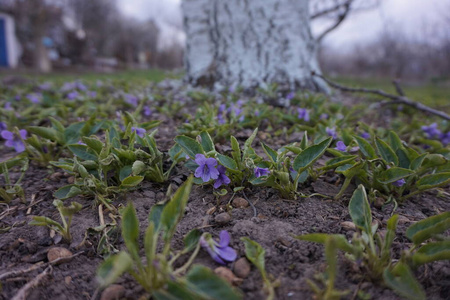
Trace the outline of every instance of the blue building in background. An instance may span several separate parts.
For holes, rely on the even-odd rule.
[[[20,46],[15,35],[15,26],[14,19],[10,15],[0,12],[0,67],[7,68],[14,68],[17,66],[20,55]]]

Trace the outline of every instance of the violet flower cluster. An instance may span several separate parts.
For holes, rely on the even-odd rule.
[[[200,238],[200,242],[201,246],[205,249],[216,262],[224,266],[227,262],[233,262],[237,258],[237,254],[235,250],[229,246],[230,241],[230,237],[229,233],[225,230],[220,232],[220,236],[219,243],[213,240],[210,234],[205,234]]]
[[[334,149],[344,152],[346,152],[347,147],[343,141],[338,141],[335,148]]]
[[[427,138],[432,139],[439,139],[444,146],[450,144],[450,131],[445,133],[440,131],[438,128],[438,124],[436,123],[437,122],[433,123],[428,126],[422,126],[421,128],[425,134]]]
[[[298,115],[298,119],[304,120],[305,122],[309,122],[310,120],[309,110],[308,110],[304,108],[297,108]]]
[[[212,179],[216,180],[215,181],[214,186],[216,189],[223,185],[227,185],[231,182],[230,178],[226,174],[226,168],[223,166],[218,164],[217,160],[213,158],[207,158],[202,154],[196,154],[195,161],[198,165],[198,166],[194,174],[194,177],[201,178],[203,182],[208,182]]]
[[[258,178],[262,176],[266,176],[266,175],[270,174],[270,172],[268,168],[264,168],[256,167],[254,170],[254,174],[256,178]]]
[[[24,151],[25,151],[25,146],[22,140],[25,140],[27,137],[27,131],[24,129],[20,130],[19,131],[20,136],[19,136],[13,132],[6,130],[2,130],[0,133],[1,137],[6,140],[5,145],[5,146],[9,147],[14,148],[16,152],[20,153]]]
[[[337,138],[337,134],[336,129],[335,127],[329,128],[330,127],[326,127],[326,133],[334,139],[335,139]]]

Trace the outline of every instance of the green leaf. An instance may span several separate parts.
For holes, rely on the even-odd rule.
[[[176,143],[180,145],[180,146],[183,150],[190,158],[195,159],[195,155],[198,154],[203,154],[204,152],[202,146],[195,140],[189,137],[185,136],[178,136],[174,139]]]
[[[161,221],[160,223],[162,213],[165,206],[166,205],[160,204],[156,204],[154,205],[153,205],[149,214],[148,219],[149,223],[153,223],[155,226],[155,232],[157,232],[159,231],[161,226]]]
[[[32,221],[28,224],[34,226],[53,226],[57,228],[61,231],[63,231],[64,230],[62,226],[57,222],[49,218],[40,216],[34,216]]]
[[[228,169],[234,170],[238,170],[236,162],[231,158],[227,156],[221,154],[217,154],[217,158],[220,163]]]
[[[130,165],[126,165],[121,168],[120,167],[119,174],[119,180],[122,181],[132,174],[132,166]]]
[[[131,176],[127,177],[123,180],[122,181],[120,187],[123,188],[128,188],[137,186],[140,182],[141,183],[144,178],[144,176],[140,176],[136,175],[137,176]]]
[[[98,138],[82,137],[82,141],[90,148],[94,150],[99,155],[104,145]]]
[[[185,248],[183,249],[183,253],[186,253],[192,251],[197,245],[199,241],[202,234],[202,232],[201,231],[197,229],[193,229],[185,236],[183,242],[184,240]]]
[[[417,252],[413,254],[412,258],[413,262],[416,266],[435,261],[442,260],[450,260],[450,241],[441,241],[429,243],[420,248]]]
[[[395,152],[397,156],[399,159],[399,167],[404,168],[409,168],[411,162],[409,158],[407,153],[406,152],[403,148],[400,148],[395,151]]]
[[[443,155],[439,154],[428,154],[425,158],[423,162],[421,167],[424,169],[432,168],[437,167],[443,165],[445,165],[448,161]]]
[[[396,235],[395,231],[398,223],[398,215],[393,215],[387,222],[387,230],[384,241],[381,251],[381,260],[388,260],[390,261],[391,250],[391,246]]]
[[[295,159],[293,163],[293,167],[297,172],[301,172],[306,168],[310,166],[318,159],[322,156],[330,144],[332,140],[332,138],[331,137],[326,139],[318,144],[309,147],[302,151]]]
[[[406,231],[406,236],[417,245],[430,238],[434,235],[440,234],[444,232],[450,228],[450,212],[445,212],[435,216],[429,217],[423,220],[417,222],[409,227]]]
[[[419,283],[414,277],[411,271],[407,265],[401,264],[395,265],[395,275],[387,268],[384,270],[383,277],[385,283],[389,287],[395,292],[399,295],[407,299],[414,300],[426,300],[426,295]]]
[[[425,158],[428,154],[426,153],[423,154],[415,158],[411,163],[409,168],[413,170],[416,170],[420,168]]]
[[[142,172],[146,170],[146,164],[143,162],[138,160],[134,162],[132,166],[132,174],[137,175],[141,174]]]
[[[307,148],[308,144],[308,136],[307,131],[304,131],[304,135],[302,137],[302,141],[301,139],[300,146],[301,150],[303,150]]]
[[[36,126],[29,126],[27,129],[30,133],[35,134],[40,137],[47,139],[51,141],[56,142],[61,145],[65,144],[64,143],[63,138],[61,133],[57,131],[53,128],[44,127]]]
[[[241,152],[239,144],[237,140],[234,136],[231,136],[230,138],[231,142],[231,146],[233,151],[232,152],[232,156],[235,161],[236,162],[237,162],[239,166],[239,164],[241,161]]]
[[[338,157],[328,160],[325,164],[325,166],[320,169],[324,170],[327,170],[334,169],[340,166],[354,162],[354,160],[358,157],[355,155],[346,155]]]
[[[66,145],[71,144],[77,143],[79,141],[80,137],[80,132],[81,130],[84,126],[85,122],[77,122],[79,123],[74,123],[67,127],[64,132],[64,140]]]
[[[82,190],[75,185],[67,185],[58,189],[54,194],[55,197],[62,200],[66,199],[82,194]]]
[[[126,246],[132,257],[136,262],[140,262],[139,251],[138,239],[139,235],[139,221],[136,215],[136,211],[131,201],[122,211],[122,236],[124,240]]]
[[[332,237],[337,248],[345,252],[349,253],[353,253],[354,251],[353,246],[349,243],[344,235],[336,234],[314,233],[310,234],[308,234],[296,236],[294,237],[297,239],[306,241],[319,243],[325,245],[327,241],[330,237]]]
[[[399,148],[400,150],[403,146],[401,139],[399,137],[394,131],[390,130],[388,134],[389,139],[389,143],[391,147],[394,151],[395,153]]]
[[[73,144],[68,146],[69,150],[75,155],[80,158],[84,160],[91,160],[96,161],[98,160],[98,156],[91,150],[86,146],[85,145]]]
[[[258,128],[256,128],[248,139],[245,141],[244,146],[244,153],[246,153],[251,146],[253,142],[256,137],[258,130]]]
[[[153,263],[156,252],[156,248],[155,237],[157,238],[157,232],[155,230],[155,224],[151,222],[147,228],[145,232],[144,239],[144,249],[147,260],[147,265],[150,269]]]
[[[169,241],[174,232],[176,226],[183,216],[192,186],[193,178],[191,174],[184,184],[180,186],[171,199],[165,206],[162,212],[161,217],[161,225],[165,230],[164,239],[166,242]]]
[[[186,280],[190,290],[198,294],[200,296],[196,299],[226,299],[235,300],[242,299],[241,295],[236,291],[225,281],[215,274],[213,271],[206,267],[198,265],[194,265],[186,275]]]
[[[388,163],[392,163],[398,167],[399,161],[397,156],[391,147],[385,142],[379,138],[377,137],[375,140],[376,146],[381,157]]]
[[[369,142],[363,138],[358,136],[354,136],[354,138],[357,142],[360,150],[365,157],[369,159],[374,159],[377,157],[376,154],[375,150]]]
[[[399,180],[403,178],[405,178],[415,173],[415,172],[408,169],[406,169],[398,167],[393,167],[391,168],[386,170],[380,173],[379,177],[376,177],[378,181],[384,184],[388,184]]]
[[[255,265],[261,273],[264,278],[266,273],[265,268],[265,250],[261,245],[254,241],[246,237],[242,237],[240,240],[244,242],[245,248],[245,252],[247,259]]]
[[[122,251],[119,254],[111,256],[104,261],[100,266],[97,272],[97,278],[99,283],[102,288],[106,287],[113,283],[125,272],[132,268],[133,262],[131,258],[127,253]]]
[[[202,131],[200,134],[201,141],[201,145],[204,151],[209,152],[215,150],[214,144],[211,137],[207,131]]]
[[[445,185],[449,183],[450,183],[450,172],[446,172],[444,173],[438,173],[426,175],[422,177],[417,181],[416,185],[419,190],[424,190],[433,188]]]
[[[265,144],[266,143],[261,142],[262,147],[264,151],[271,161],[275,163],[277,162],[278,155],[277,152]]]
[[[363,185],[359,185],[357,189],[355,190],[349,203],[349,212],[352,219],[354,223],[370,236],[373,234],[371,229],[372,223],[372,218],[370,206],[365,189]]]

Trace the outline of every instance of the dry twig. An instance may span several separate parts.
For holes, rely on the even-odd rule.
[[[12,299],[13,300],[25,300],[30,290],[38,286],[43,279],[48,276],[52,274],[53,269],[52,266],[48,266],[44,271],[33,279],[20,289]]]
[[[345,92],[360,93],[366,93],[378,95],[387,98],[391,100],[387,101],[383,101],[378,104],[381,106],[391,104],[401,104],[410,106],[418,110],[429,113],[442,118],[446,120],[450,120],[450,116],[444,112],[429,107],[421,103],[412,100],[404,96],[399,96],[390,94],[382,90],[371,89],[363,88],[352,88],[340,85],[330,80],[319,74],[312,72],[312,75],[319,77],[328,83],[333,88],[341,90]],[[399,92],[400,94],[401,88]]]

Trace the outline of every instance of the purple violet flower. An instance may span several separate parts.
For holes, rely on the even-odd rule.
[[[150,116],[152,113],[152,111],[149,106],[144,106],[143,109],[143,114],[146,116]]]
[[[92,98],[96,98],[97,96],[97,92],[95,91],[89,91],[88,94],[89,97]]]
[[[139,137],[143,138],[146,132],[147,131],[143,128],[135,127],[131,127],[131,130],[135,132],[136,132],[136,133]]]
[[[334,149],[344,152],[346,152],[346,149],[347,147],[343,141],[338,141],[335,148]]]
[[[4,109],[8,111],[12,111],[13,110],[11,102],[6,102],[4,106]]]
[[[406,182],[406,181],[405,179],[401,179],[399,180],[398,180],[392,183],[394,186],[399,187],[403,186]]]
[[[26,96],[31,102],[36,104],[41,102],[42,95],[34,93],[31,93]]]
[[[206,158],[205,155],[201,154],[196,154],[195,158],[195,162],[199,165],[195,172],[195,177],[200,178],[202,178],[203,182],[207,182],[211,179],[218,179],[219,175],[219,171],[215,168],[217,164],[217,160],[213,158]]]
[[[6,123],[4,122],[0,122],[0,131],[7,130],[7,128],[8,128]]]
[[[329,115],[328,117],[328,114],[324,113],[322,113],[319,118],[320,120],[324,120],[328,119]]]
[[[337,137],[336,129],[337,128],[333,127],[332,128],[326,127],[326,133],[334,139],[338,138]]]
[[[217,169],[219,173],[218,177],[215,182],[213,186],[216,189],[223,185],[227,185],[231,182],[230,178],[226,175],[226,168],[223,166],[218,164]]]
[[[268,168],[264,168],[256,167],[254,170],[254,174],[256,178],[258,178],[262,176],[266,176],[266,175],[270,174],[270,172]]]
[[[229,233],[225,230],[220,232],[220,237],[219,242],[214,241],[211,236],[211,234],[207,233],[201,236],[200,240],[200,244],[210,255],[218,264],[224,265],[228,262],[233,262],[237,258],[237,254],[235,250],[229,246],[230,241],[230,237]]]
[[[370,138],[370,134],[366,132],[363,132],[363,134],[362,132],[360,136],[365,139],[366,139]]]
[[[5,146],[14,148],[16,152],[20,153],[24,151],[25,151],[25,146],[21,139],[26,139],[27,133],[28,132],[24,129],[20,130],[19,129],[20,137],[18,136],[14,133],[10,131],[6,130],[2,130],[0,134],[2,138],[6,140],[5,145]]]
[[[309,110],[302,108],[298,108],[297,110],[298,114],[298,118],[301,119],[302,119],[306,122],[309,122],[310,121]]]
[[[67,99],[72,100],[74,100],[78,98],[79,97],[79,93],[77,91],[73,91],[71,92],[66,95]]]
[[[287,94],[285,98],[289,100],[291,100],[295,97],[295,93],[293,92],[291,92]]]
[[[428,138],[433,138],[441,135],[441,131],[437,128],[438,126],[438,124],[437,123],[433,123],[428,126],[422,126],[421,128],[424,132]]]
[[[125,97],[125,102],[126,102],[132,105],[133,106],[138,106],[138,101],[139,101],[138,97],[135,96],[130,94],[126,94]]]
[[[448,146],[446,145],[450,144],[450,131],[446,133],[443,133],[441,134],[439,139],[440,139],[442,144],[445,146]]]

